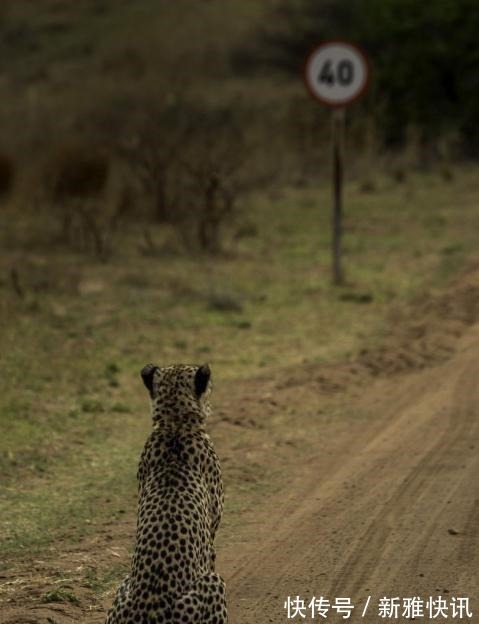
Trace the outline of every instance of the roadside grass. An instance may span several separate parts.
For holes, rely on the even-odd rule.
[[[77,605],[79,604],[79,600],[73,592],[67,590],[62,588],[58,588],[58,589],[46,592],[41,598],[42,603],[67,602]]]
[[[210,362],[216,384],[222,386],[304,363],[318,363],[353,358],[364,343],[381,339],[385,311],[444,283],[476,249],[479,226],[477,171],[464,169],[447,184],[434,174],[413,176],[406,185],[395,185],[378,174],[375,193],[360,193],[355,182],[346,186],[344,256],[347,283],[342,288],[331,287],[329,271],[330,189],[308,187],[284,189],[273,198],[263,195],[252,196],[244,207],[244,218],[254,225],[249,236],[227,243],[232,252],[222,258],[167,256],[148,258],[139,253],[133,231],[125,235],[109,264],[98,264],[87,258],[54,250],[14,251],[11,240],[3,261],[4,275],[18,253],[25,257],[19,273],[26,293],[23,300],[16,299],[6,278],[0,284],[1,379],[0,384],[1,558],[5,565],[10,559],[44,549],[58,538],[74,541],[136,508],[135,474],[139,454],[149,428],[148,402],[138,374],[145,362]],[[244,446],[250,443],[253,433],[236,428],[234,441],[223,435],[219,447],[234,458],[226,471],[228,491],[227,510],[240,514],[258,496],[265,495],[281,476],[252,479],[249,468],[261,472],[260,464],[242,467]],[[59,273],[75,276],[70,289],[55,288],[54,280],[40,292],[29,280],[28,262],[40,264],[45,275]],[[281,437],[282,419],[276,419],[274,435]],[[14,219],[13,214],[4,213],[0,219]]]
[[[85,573],[82,582],[82,586],[89,588],[98,594],[102,594],[110,590],[113,586],[117,585],[118,581],[124,577],[127,572],[124,565],[118,564],[110,566],[108,570],[104,573],[100,573],[94,568],[88,568]]]

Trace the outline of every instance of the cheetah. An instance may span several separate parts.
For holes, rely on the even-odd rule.
[[[141,370],[141,376],[150,396],[153,426],[140,458],[138,473],[139,501],[135,548],[130,572],[119,587],[106,620],[106,624],[226,624],[227,618],[224,581],[215,571],[214,538],[222,515],[224,495],[220,464],[212,443],[205,430],[205,422],[210,412],[211,375],[209,366],[175,365],[161,368],[149,363]]]

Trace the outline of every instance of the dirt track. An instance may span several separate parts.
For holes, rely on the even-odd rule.
[[[220,553],[219,567],[225,574],[229,590],[231,624],[287,621],[284,605],[287,596],[300,596],[308,603],[311,597],[350,597],[358,620],[369,595],[371,599],[366,621],[382,620],[377,616],[377,604],[381,597],[443,597],[449,601],[452,596],[469,596],[473,616],[478,612],[479,532],[479,328],[476,324],[461,340],[456,354],[444,364],[403,378],[382,382],[358,400],[370,416],[360,431],[344,432],[335,441],[335,455],[305,457],[304,465],[294,472],[286,495],[280,493],[245,532],[242,551],[225,549]],[[335,622],[341,619],[332,611]]]

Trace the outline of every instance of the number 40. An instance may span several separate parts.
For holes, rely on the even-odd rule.
[[[334,86],[336,82],[341,86],[347,86],[351,84],[354,78],[354,66],[352,62],[346,59],[339,62],[336,66],[336,71],[334,71],[333,65],[331,60],[326,60],[323,65],[319,73],[318,79],[320,83],[325,83],[330,86]]]

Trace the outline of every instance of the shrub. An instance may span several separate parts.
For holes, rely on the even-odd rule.
[[[0,196],[4,196],[9,194],[12,188],[14,180],[15,170],[14,165],[11,159],[5,154],[0,153]]]
[[[47,182],[50,188],[52,199],[59,201],[72,198],[84,198],[96,196],[104,189],[108,177],[109,167],[109,158],[107,153],[100,148],[80,145],[65,145],[60,147],[50,163],[50,178]]]
[[[43,183],[43,194],[47,203],[51,205],[60,223],[62,241],[83,251],[91,250],[98,256],[105,259],[111,251],[112,238],[122,217],[131,210],[132,200],[131,194],[126,186],[121,187],[114,198],[108,197],[109,185],[111,179],[112,159],[108,149],[92,145],[76,143],[59,146],[48,159],[44,168]]]

